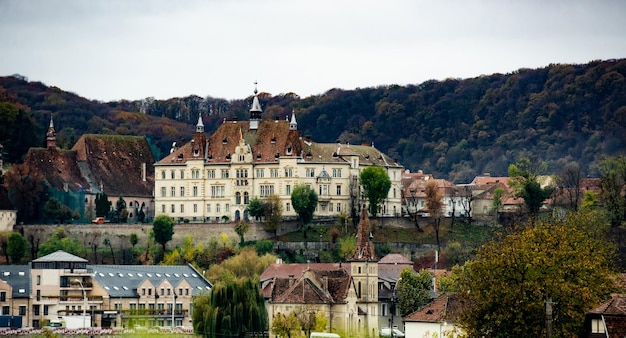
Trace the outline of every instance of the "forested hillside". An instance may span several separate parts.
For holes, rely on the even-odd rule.
[[[320,142],[372,143],[413,171],[421,170],[458,183],[468,182],[477,174],[507,175],[507,167],[521,156],[547,162],[551,173],[556,173],[568,162],[579,162],[585,174],[595,176],[594,162],[605,155],[624,154],[626,145],[626,59],[603,61],[595,61],[582,65],[552,65],[539,69],[521,69],[508,74],[493,74],[470,79],[431,80],[418,85],[399,86],[395,85],[351,90],[332,89],[321,95],[302,98],[293,93],[273,95],[264,92],[259,95],[266,119],[284,119],[295,111],[302,133]],[[206,132],[210,132],[226,119],[247,119],[251,98],[232,100],[193,96],[162,101],[149,98],[138,101],[102,102],[92,101],[38,82],[29,82],[21,76],[0,78],[0,144],[4,145],[5,159],[10,162],[19,161],[30,146],[43,146],[45,132],[52,114],[61,147],[69,148],[82,133],[108,133],[149,136],[157,158],[163,157],[173,142],[184,142],[193,133],[198,114],[202,114]]]

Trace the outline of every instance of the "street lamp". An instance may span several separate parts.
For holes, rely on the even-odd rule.
[[[80,286],[82,290],[83,296],[83,307],[82,311],[83,323],[83,328],[86,328],[86,322],[85,324],[86,318],[86,311],[87,303],[86,292],[84,287],[82,281],[78,279],[74,279],[73,282],[75,283],[79,283]]]

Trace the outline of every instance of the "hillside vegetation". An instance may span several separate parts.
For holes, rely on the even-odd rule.
[[[416,85],[394,85],[352,90],[331,89],[321,95],[300,98],[296,93],[258,94],[267,119],[285,119],[295,111],[301,132],[319,142],[368,143],[396,158],[411,171],[421,170],[458,183],[467,182],[484,171],[496,175],[507,175],[507,166],[523,156],[547,162],[550,173],[557,173],[567,162],[579,162],[585,175],[598,176],[594,163],[600,158],[624,153],[626,146],[626,59],[591,62],[583,65],[554,64],[541,69],[520,69],[511,73],[487,75],[469,79],[432,80]],[[160,101],[149,98],[138,101],[101,102],[88,100],[55,87],[49,87],[39,82],[29,82],[22,76],[0,77],[0,144],[4,145],[5,159],[9,162],[20,161],[29,146],[43,146],[46,129],[52,113],[60,146],[70,148],[82,133],[99,133],[149,136],[157,160],[166,155],[173,142],[183,142],[190,139],[199,114],[203,116],[206,131],[211,132],[226,119],[247,119],[252,96],[239,100],[230,100],[208,97],[191,96]]]

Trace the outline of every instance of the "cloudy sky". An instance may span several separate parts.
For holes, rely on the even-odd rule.
[[[547,66],[552,63],[585,63],[592,60],[626,57],[626,1],[618,0],[375,0],[311,0],[305,1],[269,0],[0,0],[0,76],[18,73],[29,78],[88,98],[106,101],[124,99],[134,100],[151,96],[161,99],[194,94],[229,99],[241,99],[251,95],[257,80],[259,90],[274,94],[293,92],[303,97],[320,94],[332,88],[350,89],[392,84],[418,84],[430,79],[461,78]]]

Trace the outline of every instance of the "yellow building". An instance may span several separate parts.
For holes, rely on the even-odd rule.
[[[261,106],[255,90],[249,121],[226,121],[212,134],[206,136],[201,116],[199,117],[195,133],[190,141],[180,147],[173,147],[170,154],[155,164],[155,215],[168,214],[179,222],[216,222],[248,218],[246,207],[252,197],[264,198],[273,194],[280,196],[284,217],[295,217],[296,213],[291,206],[290,194],[296,184],[305,184],[315,189],[319,198],[316,217],[335,217],[341,213],[356,216],[364,203],[359,182],[359,173],[367,166],[380,166],[386,169],[392,183],[388,196],[382,207],[382,215],[389,216],[399,215],[401,211],[401,175],[403,168],[400,164],[372,146],[335,143],[318,143],[301,136],[294,113],[289,120],[261,120]]]

